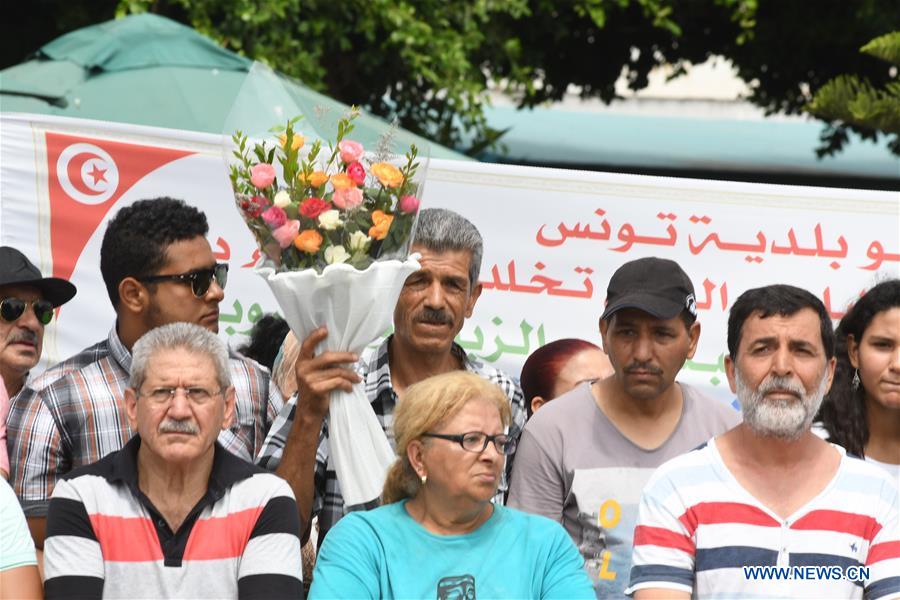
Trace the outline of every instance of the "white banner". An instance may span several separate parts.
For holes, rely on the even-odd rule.
[[[486,242],[481,277],[485,290],[458,340],[470,353],[517,376],[525,357],[545,342],[573,336],[600,343],[598,329],[608,278],[618,266],[637,257],[658,256],[677,260],[694,281],[702,331],[698,352],[680,377],[724,398],[731,398],[724,375],[727,311],[734,299],[746,289],[772,283],[792,283],[820,296],[836,319],[849,303],[882,276],[900,277],[900,197],[898,193],[663,178],[431,160],[421,206],[446,207],[463,214],[479,228]],[[209,240],[218,259],[230,263],[229,281],[221,311],[220,334],[237,346],[261,314],[278,309],[266,285],[251,270],[257,255],[253,239],[235,209],[217,136],[101,122],[5,113],[0,118],[0,244],[18,247],[47,275],[66,277],[78,287],[78,293],[47,329],[44,360],[53,363],[105,337],[115,318],[99,269],[99,250],[106,222],[122,207],[143,198],[171,195],[203,209],[210,222]]]

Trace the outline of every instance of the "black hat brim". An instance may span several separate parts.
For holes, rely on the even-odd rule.
[[[626,294],[607,306],[600,320],[605,320],[609,318],[619,311],[626,308],[632,308],[640,310],[649,314],[656,318],[665,320],[670,319],[676,316],[685,308],[683,304],[664,298],[654,296],[643,293]]]
[[[51,302],[55,308],[64,304],[73,298],[77,292],[76,286],[68,281],[63,279],[52,277],[46,278],[11,282],[6,285],[13,285],[30,286],[36,288],[41,292],[45,299]]]

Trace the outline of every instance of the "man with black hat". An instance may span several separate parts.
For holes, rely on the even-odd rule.
[[[704,397],[697,389],[674,380],[687,359],[693,357],[700,335],[693,285],[685,272],[674,261],[650,257],[627,262],[614,273],[607,288],[607,304],[599,323],[603,345],[615,372],[605,379],[586,382],[547,405],[529,421],[520,440],[511,483],[509,506],[544,515],[563,524],[585,558],[585,567],[594,584],[598,597],[621,597],[629,578],[633,530],[641,489],[656,467],[738,424],[741,416],[727,404]]]
[[[41,356],[44,328],[52,320],[54,309],[71,300],[76,295],[76,286],[63,279],[43,276],[37,267],[29,261],[27,257],[15,248],[2,246],[0,250],[0,374],[10,398],[14,398],[24,388],[29,371],[39,362]]]

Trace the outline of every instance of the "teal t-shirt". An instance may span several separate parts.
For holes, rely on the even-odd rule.
[[[537,598],[595,599],[592,586],[583,569],[583,561],[572,541],[560,525],[546,518],[495,505],[492,516],[477,530],[469,534],[445,536],[430,533],[408,514],[402,501],[364,512],[354,512],[345,516],[327,534],[317,559],[310,598],[436,598],[440,599]]]

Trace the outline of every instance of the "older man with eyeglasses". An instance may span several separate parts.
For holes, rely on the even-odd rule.
[[[285,481],[229,453],[216,440],[218,433],[229,428],[235,415],[235,397],[225,344],[207,329],[188,323],[174,323],[151,330],[134,344],[129,385],[124,394],[125,416],[136,434],[124,447],[96,463],[73,471],[59,482],[50,501],[45,556],[46,598],[124,597],[143,598],[302,598],[299,521],[294,495]]]
[[[28,402],[14,405],[9,418],[11,477],[38,547],[42,545],[48,500],[57,481],[74,468],[96,462],[108,454],[121,449],[135,432],[125,413],[125,392],[132,363],[131,349],[137,340],[154,328],[174,322],[190,322],[214,333],[218,331],[219,305],[224,296],[228,265],[217,263],[207,238],[208,226],[205,214],[177,199],[159,198],[139,201],[120,210],[108,224],[101,247],[100,267],[109,298],[116,312],[116,323],[105,339],[57,365],[37,379],[36,392]],[[223,447],[243,459],[252,460],[261,447],[271,422],[284,403],[275,385],[270,387],[268,372],[254,362],[234,354],[229,359],[230,378],[235,388],[234,420],[218,436]]]

